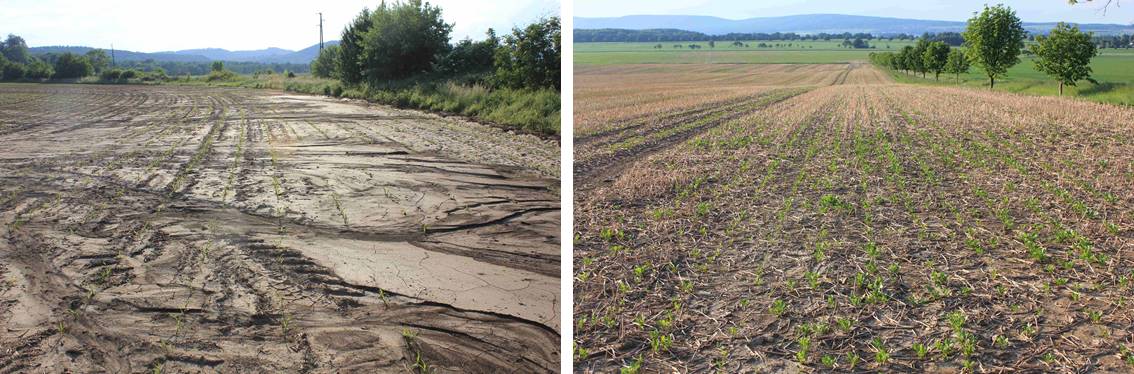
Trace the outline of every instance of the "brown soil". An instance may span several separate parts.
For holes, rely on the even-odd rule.
[[[0,261],[0,372],[165,372],[381,372],[430,371],[544,372],[557,370],[559,359],[559,240],[558,145],[553,141],[435,115],[323,98],[254,90],[182,87],[42,85],[0,85]]]
[[[1134,110],[1061,98],[1034,97],[964,89],[887,84],[855,84],[840,80],[698,130],[685,141],[669,142],[623,163],[611,163],[602,174],[582,172],[584,189],[575,192],[574,368],[578,372],[613,373],[624,367],[639,367],[640,372],[1127,372],[1134,368],[1134,316],[1129,305],[1134,285],[1134,161]],[[668,112],[662,112],[641,122],[667,124]],[[678,127],[705,118],[694,115],[667,126]],[[623,128],[616,120],[604,128]]]

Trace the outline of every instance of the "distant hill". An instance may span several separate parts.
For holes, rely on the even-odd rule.
[[[667,15],[637,15],[603,18],[574,17],[574,29],[680,29],[714,35],[733,33],[756,33],[793,32],[803,34],[832,33],[869,33],[877,35],[896,34],[902,33],[919,35],[925,32],[962,32],[967,22],[910,19],[833,14],[809,14],[775,17],[764,17],[735,20],[709,16]],[[1128,33],[1134,33],[1134,25],[1110,24],[1078,24],[1082,31],[1105,35]],[[1057,24],[1053,22],[1024,22],[1024,28],[1033,33],[1042,33],[1050,30]]]
[[[237,51],[229,51],[224,49],[214,48],[195,49],[150,53],[121,50],[114,50],[115,59],[122,61],[141,61],[149,59],[159,62],[199,62],[222,61],[268,63],[279,63],[308,64],[317,57],[319,48],[318,44],[296,51],[278,48],[268,48],[259,50]],[[83,55],[94,48],[82,46],[43,46],[28,48],[33,55],[40,55],[48,53],[62,53],[69,52]],[[337,45],[338,41],[324,42],[324,46]]]
[[[314,60],[318,56],[319,50],[319,45],[315,43],[315,45],[293,52],[286,54],[270,57],[263,60],[263,62],[270,63],[300,63],[307,64]],[[328,41],[323,44],[326,47],[339,44],[339,41]]]
[[[119,50],[114,50],[115,59],[123,61],[141,61],[151,59],[158,61],[181,62],[207,62],[211,60],[206,57],[198,55],[193,55],[169,53],[148,53]],[[40,47],[30,47],[29,52],[34,55],[40,55],[48,53],[62,54],[68,52],[79,54],[84,54],[95,48],[81,46],[44,46]],[[111,52],[107,50],[108,55]]]

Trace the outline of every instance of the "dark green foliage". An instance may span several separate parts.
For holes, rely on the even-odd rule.
[[[363,36],[362,75],[365,81],[375,85],[429,71],[439,53],[446,50],[452,25],[445,23],[441,16],[441,9],[419,0],[408,0],[381,4],[371,13],[372,25]]]
[[[551,17],[529,25],[524,30],[514,29],[512,34],[505,36],[503,46],[498,50],[495,61],[498,82],[503,86],[515,88],[523,87],[534,88],[544,87],[560,89],[561,41],[560,21],[558,17]]]
[[[357,16],[352,23],[345,28],[341,36],[340,44],[340,66],[339,70],[340,78],[343,82],[350,84],[361,83],[363,78],[361,73],[362,69],[363,37],[372,25],[370,13],[368,9],[363,9],[361,13]]]
[[[93,68],[89,60],[86,57],[67,52],[59,56],[55,63],[54,69],[55,71],[53,78],[58,79],[64,79],[81,78],[92,74]]]
[[[213,61],[211,65],[211,72],[220,72],[224,70],[224,63],[221,61]]]
[[[915,48],[907,45],[903,47],[897,57],[899,61],[900,69],[907,72],[911,71],[916,71],[916,65],[914,62],[917,58]]]
[[[1024,40],[1027,35],[1020,20],[1012,9],[1001,5],[990,7],[986,5],[982,12],[970,19],[966,30],[963,34],[967,47],[966,52],[969,58],[976,66],[981,67],[989,78],[990,90],[995,84],[995,78],[1003,75],[1011,67],[1020,62],[1019,55],[1024,45]]]
[[[909,70],[912,70],[916,73],[921,73],[923,77],[928,70],[928,67],[926,66],[924,56],[929,47],[929,41],[925,39],[918,39],[909,56],[907,62]]]
[[[0,73],[0,77],[2,77],[2,80],[9,81],[14,81],[23,79],[27,73],[25,65],[21,64],[9,62],[5,64],[0,64],[2,67]]]
[[[1059,92],[1062,96],[1064,84],[1074,86],[1078,80],[1090,79],[1091,69],[1089,65],[1091,59],[1098,54],[1089,34],[1080,32],[1078,28],[1061,22],[1046,36],[1036,36],[1036,44],[1031,47],[1037,58],[1035,64],[1037,70],[1045,73],[1059,80]]]
[[[935,80],[939,80],[940,73],[944,71],[950,52],[950,47],[943,42],[938,41],[934,42],[930,42],[922,56],[924,68],[929,72],[933,72],[935,75]]]
[[[28,51],[28,48],[23,38],[12,34],[9,34],[4,42],[0,42],[0,52],[8,61],[21,64],[27,64],[30,62],[31,56]]]
[[[434,69],[440,73],[453,75],[469,73],[480,73],[487,72],[493,69],[496,50],[499,46],[499,39],[495,34],[494,30],[489,29],[486,34],[486,39],[478,42],[466,39],[459,42],[439,59]]]
[[[39,80],[51,78],[55,73],[53,66],[42,60],[38,59],[33,59],[31,63],[28,65],[26,77],[28,79]]]
[[[92,49],[85,54],[86,58],[90,61],[95,74],[99,74],[109,67],[110,63],[110,58],[104,50],[98,49]]]
[[[954,49],[949,52],[945,68],[945,72],[951,74],[955,74],[957,79],[959,80],[959,75],[968,72],[970,68],[970,63],[966,55],[960,49]]]
[[[340,66],[340,61],[341,47],[338,45],[332,45],[321,50],[316,59],[311,62],[311,73],[317,77],[338,79],[340,76],[339,70]]]

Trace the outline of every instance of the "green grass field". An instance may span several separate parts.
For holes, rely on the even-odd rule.
[[[575,64],[632,64],[655,63],[837,63],[856,61],[866,61],[870,52],[896,51],[907,45],[912,45],[913,41],[879,41],[871,44],[876,47],[872,49],[851,49],[840,47],[841,41],[747,41],[748,47],[735,47],[729,42],[720,42],[713,48],[708,47],[708,42],[662,42],[662,49],[654,48],[658,43],[576,43],[574,53]],[[701,45],[701,49],[692,50],[687,47],[691,44]],[[766,43],[769,47],[758,47],[759,43]],[[673,48],[680,44],[682,48]]]
[[[1087,81],[1080,81],[1076,87],[1065,87],[1064,96],[1078,96],[1094,101],[1118,104],[1134,105],[1134,52],[1124,51],[1105,50],[1092,60],[1092,77],[1101,84],[1096,85]],[[994,89],[1003,91],[1039,95],[1058,95],[1058,81],[1034,69],[1034,59],[1026,57],[1019,64],[1011,68],[1003,78],[998,78]],[[981,69],[973,67],[968,74],[961,74],[958,82],[954,76],[942,74],[940,82],[934,81],[932,74],[924,78],[897,72],[892,74],[896,81],[908,83],[953,85],[958,84],[975,87],[987,87],[989,81]]]
[[[827,41],[748,41],[749,48],[732,46],[730,42],[719,42],[715,48],[709,48],[707,42],[662,42],[662,49],[654,48],[658,43],[574,43],[574,61],[575,65],[618,64],[692,64],[715,63],[794,64],[867,62],[870,52],[896,52],[906,45],[913,45],[914,41],[878,41],[871,43],[875,49],[851,49],[840,47],[841,41]],[[1092,61],[1093,76],[1100,84],[1081,81],[1077,87],[1065,87],[1065,95],[1082,97],[1094,101],[1119,104],[1134,105],[1134,50],[1103,49]],[[1009,70],[1006,76],[997,80],[995,90],[1038,95],[1058,95],[1058,82],[1035,69],[1031,57],[1023,57],[1022,62]],[[969,74],[962,74],[956,82],[952,76],[942,75],[940,82],[934,81],[932,75],[925,79],[897,72],[892,74],[897,81],[907,83],[953,85],[958,84],[975,87],[987,85],[987,79],[979,68],[973,67]],[[690,50],[688,44],[701,45],[702,49]],[[756,47],[761,42],[770,46],[765,48]],[[678,43],[683,47],[674,48]]]

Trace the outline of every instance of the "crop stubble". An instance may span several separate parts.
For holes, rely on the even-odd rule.
[[[815,368],[870,370],[954,370],[1126,371],[1134,361],[1134,316],[1128,304],[1134,288],[1134,213],[1134,110],[1071,100],[957,89],[885,84],[849,84],[819,87],[711,126],[689,139],[608,169],[605,179],[583,181],[590,189],[577,192],[574,297],[576,371],[606,372],[641,362],[646,371],[804,371]]]

